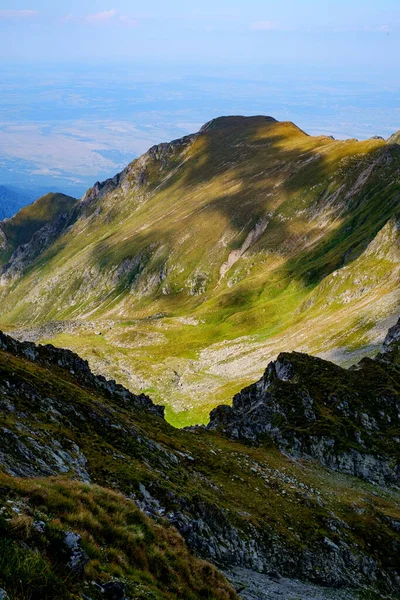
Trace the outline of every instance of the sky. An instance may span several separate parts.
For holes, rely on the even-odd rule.
[[[0,0],[0,184],[26,185],[80,194],[96,180],[111,176],[153,144],[196,131],[205,121],[222,114],[266,114],[282,120],[291,120],[311,134],[330,134],[340,138],[349,137],[366,138],[375,135],[388,136],[400,128],[400,0],[203,0],[197,3],[179,0],[116,1],[70,0],[64,3],[51,0]]]
[[[326,63],[331,66],[383,64],[393,66],[398,64],[400,25],[399,0],[206,0],[196,3],[185,0],[150,0],[146,2],[133,0],[85,1],[73,0],[57,3],[52,0],[0,0],[0,55],[2,59],[39,60],[151,60],[188,62],[241,63],[251,62],[274,64],[319,64]]]

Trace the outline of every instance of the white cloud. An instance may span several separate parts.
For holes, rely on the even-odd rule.
[[[20,19],[33,17],[37,15],[39,11],[33,10],[0,10],[0,18],[4,19],[9,18],[15,18]]]
[[[124,15],[119,17],[120,22],[125,25],[133,27],[137,26],[137,20],[128,16]]]
[[[279,22],[269,21],[259,21],[251,24],[250,29],[253,30],[261,30],[266,31],[281,30],[282,28],[280,23]]]
[[[96,13],[87,15],[86,20],[92,23],[103,23],[107,22],[111,20],[116,16],[117,12],[114,8],[110,10]]]

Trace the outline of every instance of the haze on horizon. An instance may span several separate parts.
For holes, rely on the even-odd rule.
[[[267,114],[281,120],[291,120],[311,134],[329,134],[339,137],[367,138],[375,135],[388,136],[400,128],[400,8],[397,0],[357,0],[349,1],[283,0],[279,3],[262,0],[206,0],[197,5],[177,0],[167,3],[155,0],[146,4],[124,0],[104,2],[70,0],[67,7],[45,0],[26,2],[0,0],[1,111],[0,128],[0,184],[26,185],[80,194],[96,180],[111,176],[153,144],[194,132],[206,121],[221,114]]]

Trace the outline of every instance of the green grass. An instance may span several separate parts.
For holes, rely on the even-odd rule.
[[[84,210],[75,224],[29,267],[22,279],[10,283],[2,299],[0,325],[4,328],[29,328],[52,321],[82,319],[82,327],[56,336],[44,334],[42,338],[79,351],[97,369],[105,370],[133,390],[154,390],[153,397],[169,406],[168,416],[176,425],[205,421],[208,409],[259,376],[270,358],[280,350],[305,349],[314,353],[339,347],[353,352],[368,342],[367,331],[347,331],[356,318],[373,325],[396,312],[398,305],[398,207],[400,150],[378,139],[361,142],[307,136],[291,123],[276,123],[255,119],[217,126],[196,138],[186,149],[172,148],[164,160],[148,159],[145,185],[139,189],[134,185],[137,162],[130,166],[131,187],[126,193],[119,188]],[[220,270],[232,251],[239,249],[260,219],[268,221],[265,231],[221,279]],[[248,345],[250,357],[254,343],[259,345],[258,368],[252,360],[224,372],[225,360],[217,345],[227,341],[236,346],[227,361],[233,365]],[[101,339],[85,327],[85,321],[93,321],[95,331],[111,320],[115,324]],[[215,377],[201,354],[214,351],[219,369]],[[173,371],[187,373],[181,389],[173,384]],[[182,324],[182,318],[196,320],[197,326]],[[148,320],[154,314],[164,314],[161,320]]]
[[[14,216],[10,219],[2,223],[2,230],[6,236],[7,244],[6,248],[0,253],[0,264],[4,264],[10,257],[13,251],[19,246],[27,243],[37,231],[47,224],[56,220],[61,214],[69,212],[77,203],[76,199],[60,193],[48,193],[31,204],[23,208]]]
[[[36,551],[30,549],[14,540],[8,538],[0,539],[0,577],[1,585],[6,587],[12,598],[16,598],[30,600],[40,600],[46,598],[67,598],[67,588],[62,577],[57,577],[48,562]]]
[[[12,515],[12,505],[7,507],[14,524],[2,521],[7,530],[3,536],[15,543],[32,535],[32,520],[44,520],[50,522],[53,539],[57,541],[60,530],[72,530],[82,535],[91,562],[87,568],[87,579],[107,580],[115,577],[159,589],[163,576],[163,558],[158,572],[150,552],[153,543],[155,556],[166,555],[168,545],[177,543],[177,556],[168,557],[168,565],[177,576],[162,598],[179,597],[179,583],[187,576],[184,565],[191,560],[174,530],[161,523],[161,529],[148,521],[126,497],[140,494],[139,484],[144,484],[168,511],[200,515],[217,533],[219,525],[236,528],[244,538],[271,540],[282,545],[292,557],[308,551],[324,552],[324,538],[334,535],[329,525],[333,512],[339,522],[337,533],[357,556],[361,553],[372,553],[383,569],[391,569],[396,560],[396,543],[400,542],[399,533],[390,527],[390,519],[400,520],[398,491],[376,487],[356,479],[328,471],[312,462],[291,459],[267,443],[257,447],[249,447],[209,432],[191,433],[173,428],[162,419],[99,395],[77,383],[71,373],[57,367],[45,368],[26,360],[0,352],[0,380],[9,382],[9,391],[17,386],[21,393],[12,395],[15,411],[1,411],[0,426],[14,432],[35,453],[37,444],[52,448],[54,439],[69,453],[71,442],[75,442],[86,458],[93,484],[82,484],[66,479],[21,479],[0,475],[2,498],[14,500],[22,514]],[[23,456],[8,444],[0,450],[6,453],[8,466],[25,464]],[[57,571],[51,560],[50,547],[43,546],[43,556],[57,577],[64,577],[64,570]],[[142,567],[138,568],[130,549],[142,548],[145,554]],[[55,411],[43,410],[43,402],[51,397]],[[200,586],[200,579],[194,576],[200,567],[193,563],[193,586]],[[328,409],[321,422],[333,421]],[[325,410],[322,399],[317,409]],[[76,477],[73,469],[68,477]]]
[[[211,600],[234,600],[237,596],[216,569],[209,564],[194,557],[188,550],[182,538],[168,523],[158,524],[148,518],[121,494],[100,487],[63,479],[16,479],[0,474],[2,519],[0,526],[0,585],[6,588],[12,600],[47,600],[79,598],[82,591],[94,598],[100,597],[92,583],[106,583],[114,578],[126,583],[127,594],[139,599],[168,600],[196,600],[200,598]],[[75,577],[68,569],[68,553],[63,560],[63,539],[66,531],[81,535],[81,546],[89,558],[82,579]],[[35,521],[45,522],[44,533],[38,532],[34,525]],[[18,514],[13,513],[12,506],[20,506]]]

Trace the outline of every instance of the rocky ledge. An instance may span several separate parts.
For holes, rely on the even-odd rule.
[[[400,371],[397,363],[400,343],[400,320],[388,333],[382,353],[374,359],[365,358],[357,365],[347,370],[325,360],[299,353],[281,353],[276,361],[270,363],[261,379],[243,390],[234,397],[232,406],[221,405],[211,412],[208,429],[221,431],[227,436],[253,444],[272,443],[291,455],[315,458],[326,467],[362,478],[378,484],[400,484]]]
[[[164,407],[156,404],[145,394],[135,395],[121,385],[100,375],[94,375],[90,369],[88,362],[69,350],[57,348],[52,345],[36,345],[31,342],[20,342],[0,331],[0,349],[19,357],[23,357],[42,366],[60,368],[72,375],[74,379],[84,386],[98,391],[110,398],[124,404],[125,407],[130,407],[144,409],[164,418]]]

